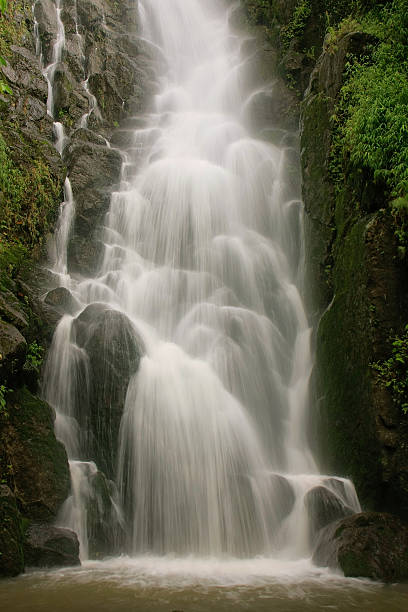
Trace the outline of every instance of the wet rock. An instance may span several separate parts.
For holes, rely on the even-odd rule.
[[[402,581],[408,578],[408,529],[397,517],[384,513],[365,512],[351,516],[330,525],[321,531],[313,555],[313,560],[316,565],[342,569],[346,577],[361,577],[388,582]]]
[[[52,53],[53,43],[57,36],[58,28],[56,11],[54,2],[51,0],[39,0],[35,3],[34,10],[34,14],[38,24],[38,31],[41,43],[44,65],[47,66],[52,62]]]
[[[39,269],[34,267],[30,275],[29,284],[19,279],[18,284],[19,291],[27,302],[30,315],[29,320],[29,328],[24,332],[30,342],[34,340],[39,341],[45,345],[51,342],[54,331],[57,324],[61,317],[61,313],[52,306],[45,303],[43,299],[43,287],[52,285],[54,280],[46,275],[38,271],[38,276],[43,279],[47,276],[47,282],[46,280],[40,289],[36,284],[39,278],[34,279],[35,271]]]
[[[324,527],[329,524],[353,513],[353,510],[345,504],[338,495],[323,486],[318,486],[310,490],[306,495],[304,501],[305,506],[308,512],[311,537],[313,540],[318,532]]]
[[[16,327],[20,331],[25,329],[28,324],[26,316],[21,306],[21,304],[11,291],[2,291],[0,294],[0,318]]]
[[[119,180],[122,161],[120,153],[107,147],[89,142],[76,140],[68,149],[67,156],[70,172],[71,183],[76,204],[76,216],[72,236],[68,247],[69,265],[71,270],[93,275],[98,267],[103,246],[99,238],[98,232],[109,207],[111,191]]]
[[[76,142],[69,146],[67,153],[67,162],[70,168],[70,178],[78,214],[86,213],[92,216],[99,215],[106,212],[106,190],[110,196],[110,191],[119,179],[122,160],[120,153],[105,146],[94,144],[90,142]],[[96,209],[94,213],[87,213],[92,209]]]
[[[24,570],[23,548],[23,542],[20,516],[17,507],[15,498],[10,489],[5,485],[0,485],[0,577],[12,576],[16,576]]]
[[[14,45],[10,47],[13,54],[11,61],[12,68],[16,76],[16,84],[41,102],[46,105],[48,91],[46,82],[41,72],[36,55],[27,48]]]
[[[29,567],[56,567],[75,566],[80,565],[79,554],[79,544],[77,536],[74,532],[68,529],[42,524],[31,524],[25,534],[24,549],[25,564]]]
[[[81,85],[77,83],[67,66],[61,63],[56,68],[54,76],[54,108],[55,116],[68,127],[72,127],[72,125],[79,122],[81,118],[88,110],[89,105],[88,100]]]
[[[88,532],[89,554],[90,558],[100,558],[119,551],[120,545],[123,541],[124,533],[121,517],[119,513],[118,493],[115,485],[112,481],[108,480],[102,472],[97,471],[90,476],[89,480],[90,494],[87,503],[87,526]]]
[[[0,433],[1,459],[2,465],[12,465],[10,482],[23,516],[39,520],[51,520],[55,518],[59,508],[68,495],[70,487],[70,476],[66,452],[62,444],[54,436],[54,413],[50,406],[24,388],[7,394],[7,416],[4,420]]]
[[[74,297],[69,290],[63,287],[59,287],[48,292],[45,298],[45,303],[51,306],[56,309],[59,313],[64,314],[73,314],[78,311],[79,307],[79,303]]]
[[[71,134],[71,145],[81,143],[89,143],[101,146],[106,147],[106,140],[101,136],[97,134],[93,131],[89,129],[85,128],[80,128],[76,130]]]
[[[293,488],[288,480],[284,477],[278,474],[271,474],[271,482],[273,494],[274,505],[273,505],[275,516],[276,524],[279,525],[285,517],[289,515],[293,508],[295,501],[295,494]]]
[[[129,319],[124,314],[100,304],[93,304],[85,309],[73,324],[77,344],[85,349],[89,357],[89,378],[90,382],[89,399],[89,414],[86,422],[81,423],[83,429],[87,432],[89,453],[103,472],[110,478],[114,478],[115,472],[119,430],[128,384],[131,376],[137,371],[141,357],[144,352],[143,343]],[[83,421],[84,415],[79,414],[78,419]]]
[[[25,339],[19,331],[12,325],[0,320],[0,380],[11,379],[16,376],[24,364],[27,347],[27,344]]]

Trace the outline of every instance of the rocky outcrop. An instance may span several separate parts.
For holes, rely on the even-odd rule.
[[[80,565],[79,554],[79,544],[77,536],[74,532],[68,529],[42,524],[31,524],[28,528],[25,534],[24,545],[24,553],[25,565],[28,567],[56,567],[75,566]]]
[[[354,515],[337,522],[333,523],[321,531],[313,556],[313,561],[318,565],[341,569],[346,577],[361,577],[388,582],[402,581],[408,579],[408,528],[394,516],[387,514],[366,512]]]
[[[67,456],[63,445],[56,440],[54,433],[54,414],[49,406],[24,388],[7,394],[7,404],[1,416],[1,426],[0,437],[1,441],[0,462],[2,472],[15,496],[20,510],[23,516],[30,519],[45,520],[55,519],[58,510],[70,491],[70,480]]]
[[[0,577],[9,576],[15,576],[22,572],[24,568],[23,545],[23,538],[20,514],[19,514],[15,498],[10,489],[5,485],[0,485]]]
[[[342,189],[335,192],[330,167],[334,126],[331,120],[343,81],[344,64],[363,54],[373,41],[372,37],[359,32],[345,34],[337,43],[335,49],[326,50],[317,62],[302,108],[302,134],[301,139],[305,205],[308,216],[310,277],[315,279],[315,305],[318,311],[324,311],[320,321],[317,340],[317,359],[319,366],[319,393],[322,397],[320,417],[323,421],[321,446],[327,470],[347,474],[353,479],[362,502],[369,507],[393,512],[408,518],[408,428],[406,418],[393,403],[387,389],[381,388],[370,364],[385,358],[389,349],[389,337],[404,327],[408,296],[406,292],[406,271],[397,256],[397,244],[385,193],[367,172],[350,165]]]

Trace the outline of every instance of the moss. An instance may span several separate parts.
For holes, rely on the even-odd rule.
[[[352,477],[362,498],[369,506],[376,506],[381,487],[373,487],[373,483],[379,484],[378,447],[375,442],[373,417],[367,408],[370,404],[370,375],[371,333],[368,310],[366,256],[365,239],[367,220],[363,219],[356,223],[347,235],[338,240],[333,271],[334,297],[332,303],[323,316],[318,329],[317,352],[322,388],[325,394],[324,426],[322,431],[324,456],[329,458],[329,469]]]
[[[1,132],[1,128],[9,136],[9,128],[0,124],[0,287],[8,286],[10,279],[14,279],[29,259],[28,252],[32,256],[38,256],[47,233],[55,222],[62,193],[61,177],[53,175],[45,156],[50,145],[46,143],[28,141],[24,135],[15,130],[11,137],[13,146],[8,146]]]
[[[28,33],[27,26],[24,17],[31,9],[30,3],[26,0],[13,0],[8,3],[7,11],[3,13],[0,12],[0,55],[7,59],[10,55],[10,45],[21,45]]]

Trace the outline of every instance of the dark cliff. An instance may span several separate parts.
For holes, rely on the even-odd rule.
[[[316,438],[323,470],[349,476],[354,482],[363,505],[370,509],[391,511],[408,520],[408,496],[407,337],[408,272],[406,254],[407,189],[405,153],[408,145],[403,118],[407,112],[407,81],[403,71],[406,61],[406,0],[350,2],[339,0],[303,0],[262,2],[246,0],[248,19],[264,28],[266,36],[279,46],[280,69],[298,93],[300,104],[301,145],[304,202],[307,214],[307,233],[310,298],[317,322],[314,418],[321,424]]]

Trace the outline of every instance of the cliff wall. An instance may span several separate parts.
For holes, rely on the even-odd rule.
[[[317,323],[314,422],[319,424],[319,431],[311,432],[319,449],[323,470],[345,475],[353,479],[363,505],[370,509],[391,511],[408,520],[408,484],[407,351],[407,307],[408,293],[406,247],[406,227],[407,187],[404,156],[408,146],[403,117],[407,112],[407,80],[400,74],[406,64],[406,2],[319,0],[268,1],[246,0],[247,19],[264,27],[266,36],[279,46],[281,72],[297,92],[300,104],[301,146],[304,200],[306,209],[310,299]]]

